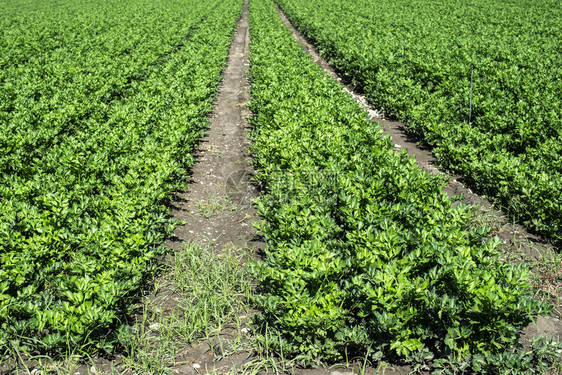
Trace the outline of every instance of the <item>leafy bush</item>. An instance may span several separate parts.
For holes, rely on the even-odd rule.
[[[193,161],[192,151],[195,143],[204,132],[242,3],[238,0],[226,1],[166,3],[175,13],[138,0],[134,18],[131,10],[118,21],[116,2],[108,15],[100,5],[88,10],[98,17],[96,32],[80,23],[87,17],[82,15],[64,32],[61,45],[56,41],[38,43],[45,36],[42,30],[59,18],[58,8],[47,9],[39,17],[34,9],[10,14],[7,30],[19,37],[11,40],[16,46],[0,45],[0,49],[12,51],[3,57],[10,67],[2,71],[2,82],[15,97],[0,106],[0,119],[8,130],[0,135],[0,350],[13,344],[23,350],[59,353],[69,350],[112,350],[115,337],[144,281],[157,267],[157,258],[165,251],[160,245],[176,223],[167,217],[166,203],[171,192],[185,184],[186,169]],[[69,1],[60,6],[71,15],[79,10],[83,3]],[[36,28],[26,30],[27,15],[32,18],[43,17]]]
[[[471,186],[492,197],[518,221],[556,241],[562,241],[562,171],[561,167],[562,143],[562,68],[560,50],[562,30],[560,21],[561,8],[556,1],[531,2],[522,0],[508,3],[486,0],[451,4],[438,1],[414,0],[353,1],[321,0],[277,0],[292,21],[349,80],[362,87],[369,100],[386,113],[408,122],[410,131],[434,147],[433,151],[440,162],[451,170],[466,177]],[[472,120],[468,126],[471,69],[474,63],[472,113]]]
[[[462,204],[453,207],[452,202],[442,191],[442,178],[424,173],[405,152],[394,152],[389,138],[383,136],[379,124],[369,123],[357,104],[301,50],[280,20],[272,4],[265,0],[252,0],[250,4],[252,99],[253,123],[255,127],[253,153],[266,191],[256,204],[264,221],[258,226],[267,241],[266,260],[254,265],[254,272],[260,283],[263,296],[257,301],[262,311],[259,321],[270,346],[288,355],[335,361],[358,354],[363,356],[405,358],[422,349],[438,357],[501,353],[516,344],[519,331],[538,315],[548,313],[549,305],[533,300],[526,267],[501,264],[497,252],[498,240],[490,237],[487,228],[468,229],[472,209]]]

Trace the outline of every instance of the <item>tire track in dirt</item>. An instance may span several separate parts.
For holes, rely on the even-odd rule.
[[[463,184],[463,176],[453,175],[440,171],[437,167],[437,160],[430,149],[419,145],[417,140],[407,133],[405,124],[394,120],[385,118],[381,112],[369,104],[365,97],[356,91],[356,87],[349,84],[339,76],[337,72],[320,54],[315,46],[297,30],[281,9],[277,6],[278,13],[287,28],[292,32],[293,36],[304,51],[312,57],[312,62],[318,65],[336,81],[342,85],[342,90],[348,93],[369,114],[369,121],[379,122],[385,134],[391,137],[396,151],[407,150],[408,154],[414,157],[419,167],[430,174],[440,174],[446,176],[448,181],[443,190],[450,196],[462,194],[464,203],[481,207],[477,219],[482,223],[494,227],[494,233],[503,243],[501,248],[502,258],[507,262],[525,261],[534,265],[536,281],[546,280],[544,286],[538,288],[551,294],[549,299],[554,302],[556,309],[552,315],[547,317],[538,317],[536,324],[532,324],[522,333],[521,344],[530,345],[532,338],[537,336],[554,337],[557,342],[562,336],[562,283],[548,285],[548,280],[553,275],[544,275],[542,268],[548,260],[552,261],[558,259],[555,251],[546,240],[527,231],[523,226],[514,223],[501,211],[494,207],[492,203],[484,197],[477,194]],[[551,272],[562,272],[561,268]]]

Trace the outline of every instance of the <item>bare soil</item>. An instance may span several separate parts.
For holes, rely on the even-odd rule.
[[[188,191],[176,193],[171,206],[171,215],[175,218],[183,220],[186,224],[176,228],[173,235],[164,245],[181,252],[185,242],[209,243],[213,250],[220,253],[225,247],[234,246],[241,248],[247,248],[256,253],[265,246],[253,226],[253,222],[258,220],[252,202],[258,195],[258,190],[251,180],[255,173],[248,150],[250,143],[248,136],[249,126],[247,120],[250,115],[247,105],[249,101],[249,82],[248,78],[249,60],[248,8],[246,3],[234,36],[227,65],[223,73],[224,78],[215,101],[215,106],[210,118],[210,126],[194,155],[196,159],[190,174],[191,178]],[[252,352],[243,351],[225,358],[213,348],[212,342],[202,341],[196,345],[181,349],[171,370],[176,374],[195,374],[213,371],[217,373],[230,372],[233,367],[240,368],[252,358]],[[164,312],[173,310],[176,302],[169,290],[164,289],[152,297],[151,306]],[[228,329],[220,335],[229,336]]]

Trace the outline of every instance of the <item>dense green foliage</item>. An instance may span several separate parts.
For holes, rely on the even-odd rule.
[[[468,0],[449,2],[433,0],[383,0],[379,1],[355,0],[342,2],[338,0],[277,0],[294,24],[321,49],[322,53],[349,79],[362,87],[371,102],[383,110],[409,123],[409,129],[434,147],[434,151],[440,162],[465,176],[472,186],[493,197],[517,219],[528,226],[556,240],[562,240],[562,10],[559,0],[534,1],[528,0]],[[474,78],[472,122],[468,126],[471,64],[474,64]]]
[[[443,356],[452,353],[462,358],[467,355],[500,353],[516,344],[519,330],[527,325],[534,316],[549,309],[532,298],[524,267],[501,264],[497,254],[498,239],[490,238],[487,228],[468,228],[472,210],[461,204],[454,208],[451,201],[442,191],[440,178],[423,172],[405,152],[394,152],[389,138],[383,136],[379,125],[368,122],[357,104],[300,49],[268,0],[250,0],[252,109],[255,129],[253,152],[265,190],[258,202],[259,214],[265,219],[259,226],[267,241],[266,260],[253,266],[263,294],[258,303],[263,312],[259,318],[270,347],[292,356],[301,355],[316,359],[339,360],[356,355],[378,358],[382,355],[402,358],[421,351]]]
[[[154,270],[156,257],[164,251],[160,244],[175,224],[166,218],[167,209],[164,204],[171,192],[184,184],[185,170],[193,161],[191,153],[198,138],[203,134],[242,4],[239,0],[134,1],[84,2],[68,0],[60,2],[2,2],[0,55],[0,347],[16,339],[21,347],[52,352],[66,348],[79,349],[91,348],[110,349],[113,338],[107,335],[108,329],[118,327],[134,295],[147,275]]]

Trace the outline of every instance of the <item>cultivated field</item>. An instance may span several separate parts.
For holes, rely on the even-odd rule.
[[[186,168],[193,163],[192,151],[195,143],[204,132],[241,7],[241,1],[176,1],[94,2],[84,6],[80,1],[2,3],[0,62],[0,118],[2,129],[0,136],[0,342],[3,346],[15,339],[23,349],[55,352],[70,347],[110,350],[115,345],[132,299],[156,267],[155,259],[164,253],[162,243],[175,224],[166,217],[167,209],[164,205],[173,191],[185,186]]]
[[[542,236],[543,247],[562,241],[562,59],[562,10],[554,0],[544,2],[475,0],[446,4],[436,1],[237,0],[77,1],[0,0],[0,353],[0,371],[55,372],[40,362],[72,359],[83,366],[87,357],[95,367],[121,357],[114,373],[198,373],[202,362],[212,365],[234,356],[227,373],[289,372],[300,366],[360,363],[359,372],[374,372],[391,362],[397,372],[524,374],[556,373],[562,369],[559,339],[535,337],[522,343],[521,332],[538,319],[550,319],[549,333],[562,334],[551,295],[537,293],[536,282],[542,265],[513,262],[493,227],[459,196],[449,197],[443,190],[447,176],[426,173],[406,151],[397,151],[394,143],[341,85],[312,61],[280,16],[281,11],[381,113],[405,121],[408,132],[431,147],[443,169],[462,175],[469,186],[491,197],[511,217]],[[553,284],[561,279],[560,255],[550,251],[548,278]]]
[[[517,220],[529,227],[558,241],[562,239],[562,71],[562,10],[559,1],[508,1],[484,0],[455,2],[394,0],[370,1],[278,0],[279,4],[298,28],[313,41],[343,75],[363,89],[371,102],[388,115],[407,121],[409,130],[431,146],[439,161],[450,170],[462,174],[472,187],[491,197]]]

